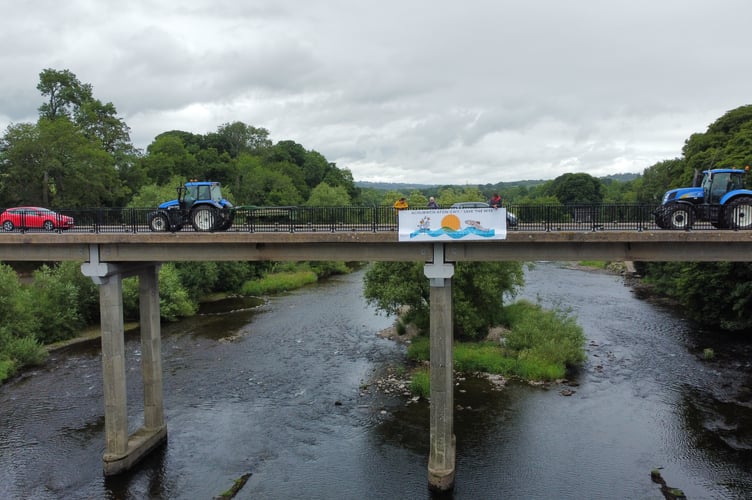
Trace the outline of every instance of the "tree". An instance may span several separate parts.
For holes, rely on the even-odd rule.
[[[117,111],[112,103],[104,104],[100,101],[92,98],[84,102],[75,109],[74,116],[74,121],[80,128],[86,137],[93,141],[97,141],[105,151],[113,155],[117,155],[121,157],[135,154],[135,148],[131,145],[130,134],[130,129],[124,121],[117,116]]]
[[[334,187],[322,182],[312,190],[311,194],[306,204],[309,206],[349,206],[351,201],[346,189],[341,186]]]
[[[752,265],[744,262],[670,262],[668,263],[646,263],[645,267],[649,282],[660,292],[674,298],[681,304],[683,313],[691,319],[705,326],[716,327],[731,331],[752,330]]]
[[[455,264],[455,274],[452,284],[453,316],[454,334],[455,338],[481,339],[486,336],[490,327],[499,324],[502,317],[505,296],[513,297],[524,282],[522,266],[519,262],[460,262]],[[428,279],[424,275],[423,268],[424,264],[411,262],[379,262],[371,265],[364,278],[364,295],[369,303],[389,315],[403,314],[403,321],[413,323],[424,332],[428,331],[430,307],[430,292]]]
[[[705,325],[730,330],[752,330],[752,285],[752,263],[690,263],[647,263],[645,274],[648,280],[653,281],[660,292],[673,297],[681,303],[687,316]],[[692,134],[683,147],[683,157],[658,163],[645,170],[639,201],[657,201],[666,189],[690,185],[695,171],[724,167],[742,167],[752,163],[752,106],[748,105],[729,111],[709,126],[706,132]]]
[[[220,152],[227,152],[232,158],[236,158],[242,153],[251,153],[256,154],[272,146],[272,142],[269,138],[269,131],[263,128],[257,128],[237,121],[232,123],[226,123],[219,126],[216,134],[208,134],[206,142],[208,147],[214,147]]]
[[[148,178],[159,185],[165,184],[171,177],[178,176],[186,180],[199,177],[198,163],[195,157],[188,149],[181,138],[173,133],[158,135],[147,148],[147,154],[142,161],[142,166]]]
[[[290,177],[274,169],[262,165],[251,157],[245,155],[238,165],[240,179],[235,194],[246,204],[264,206],[297,205],[301,204],[303,199]]]
[[[652,203],[659,204],[665,191],[670,187],[677,187],[681,185],[679,179],[685,177],[686,167],[686,162],[681,159],[677,158],[672,160],[666,160],[658,163],[644,170],[642,178],[641,188],[637,194],[637,200],[642,203]]]
[[[552,183],[548,194],[555,196],[562,205],[577,204],[588,204],[601,203],[603,200],[603,191],[602,182],[598,179],[586,173],[566,173],[556,178]]]
[[[47,68],[40,73],[37,88],[43,96],[47,97],[47,101],[39,107],[40,117],[52,120],[62,117],[71,118],[75,108],[92,99],[92,85],[81,83],[75,75],[67,69],[60,71]]]
[[[10,126],[0,142],[0,170],[3,180],[0,190],[0,200],[10,205],[25,204],[71,208],[109,206],[122,195],[124,190],[114,165],[114,158],[99,145],[90,141],[67,119],[41,120],[36,125],[24,124]]]

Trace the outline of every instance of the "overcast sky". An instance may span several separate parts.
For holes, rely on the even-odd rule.
[[[215,131],[220,124],[237,121],[269,130],[272,141],[292,140],[353,172],[356,181],[417,182],[431,184],[491,183],[529,179],[550,179],[567,172],[587,172],[594,176],[641,171],[654,163],[680,156],[684,141],[733,108],[752,103],[752,1],[746,0],[377,0],[184,0],[178,1],[0,0],[0,130],[12,123],[36,121],[42,98],[36,88],[42,69],[71,70],[82,82],[92,84],[96,99],[113,103],[131,130],[133,144],[144,150],[160,132],[176,129],[202,134]]]

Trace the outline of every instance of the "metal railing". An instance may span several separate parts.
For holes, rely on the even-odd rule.
[[[233,232],[335,232],[346,231],[369,232],[396,231],[398,226],[397,214],[391,206],[378,205],[372,206],[313,207],[293,206],[265,207],[239,207],[235,209],[233,224],[227,231]],[[508,226],[509,231],[531,231],[538,232],[561,231],[627,231],[660,230],[654,221],[653,211],[657,208],[653,205],[625,204],[602,204],[593,205],[509,205],[506,210],[516,216],[516,226]],[[84,208],[80,209],[58,209],[53,219],[53,228],[25,218],[13,222],[11,226],[4,225],[4,210],[0,209],[0,232],[37,232],[54,231],[103,233],[108,232],[150,232],[149,223],[153,208]],[[715,229],[709,222],[696,221],[691,230],[711,230]],[[64,216],[74,218],[74,227],[65,228]],[[191,223],[186,223],[181,231],[192,231]]]

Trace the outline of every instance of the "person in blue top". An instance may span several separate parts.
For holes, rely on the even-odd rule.
[[[427,206],[428,209],[438,209],[439,207],[435,200],[435,199],[432,195],[429,199]]]

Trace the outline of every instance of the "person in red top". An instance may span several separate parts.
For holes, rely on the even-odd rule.
[[[500,196],[498,193],[494,193],[490,200],[488,202],[489,206],[490,206],[494,208],[501,208],[502,206],[502,201]]]

